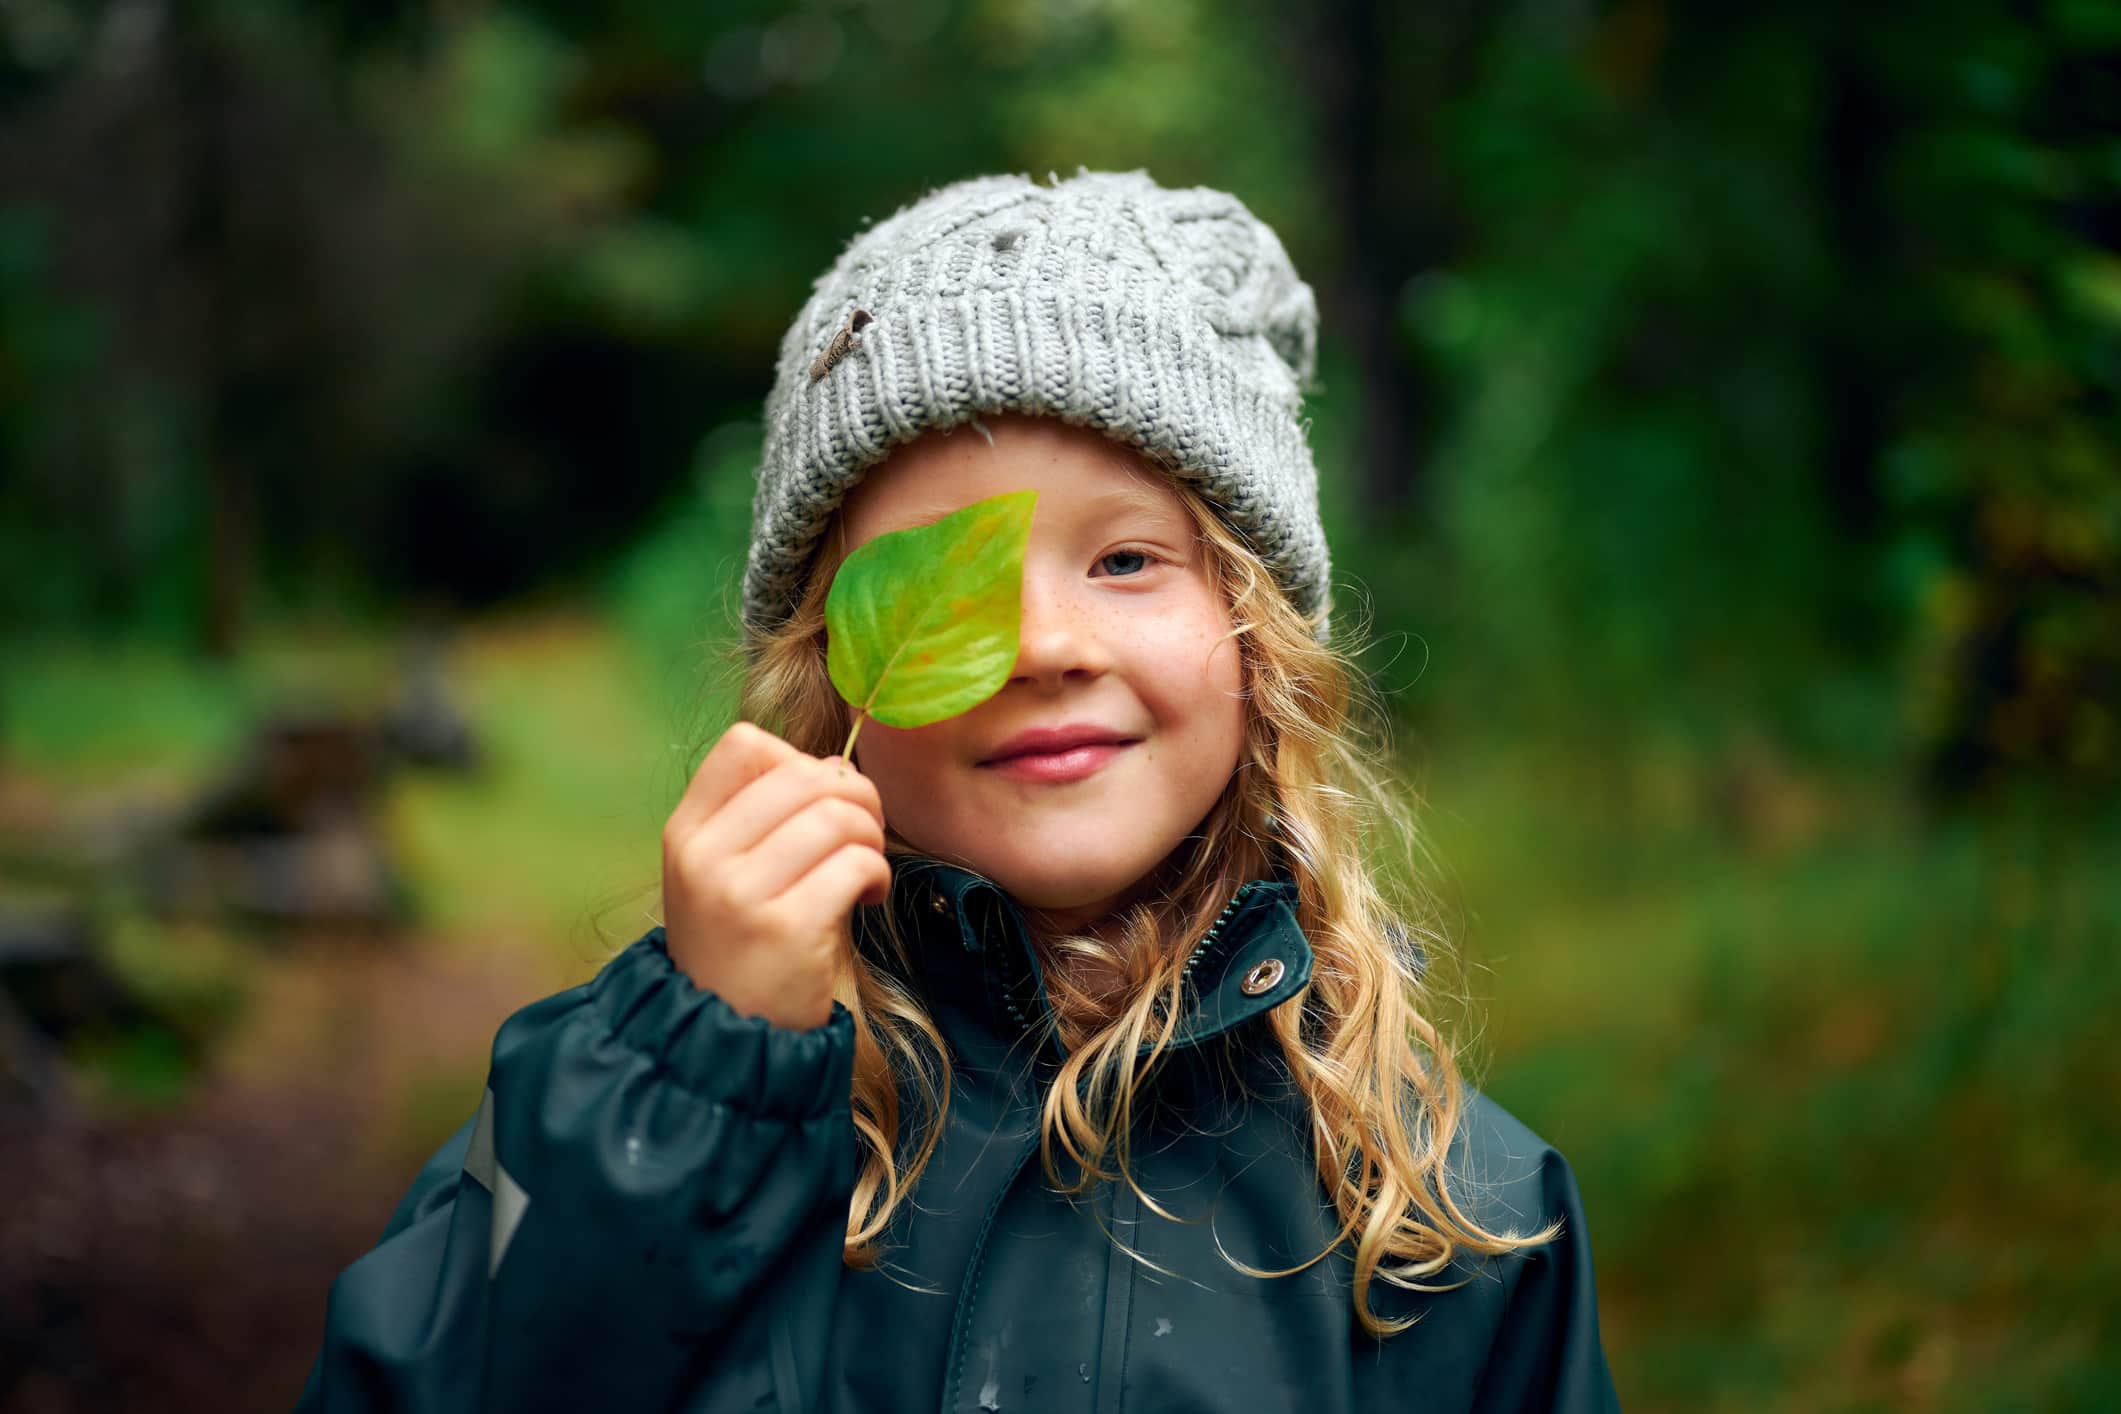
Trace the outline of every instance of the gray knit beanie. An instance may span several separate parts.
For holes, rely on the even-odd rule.
[[[768,630],[791,615],[829,518],[866,470],[924,431],[1011,409],[1096,428],[1161,458],[1205,496],[1255,552],[1326,641],[1330,568],[1300,398],[1314,386],[1317,304],[1275,234],[1234,196],[1208,188],[1162,189],[1144,172],[1079,172],[1045,187],[1020,174],[976,177],[939,188],[851,239],[784,336],[770,393],[744,588],[746,624]]]

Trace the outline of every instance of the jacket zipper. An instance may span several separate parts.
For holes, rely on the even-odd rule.
[[[1260,885],[1260,881],[1252,880],[1242,884],[1225,904],[1207,931],[1196,944],[1182,969],[1182,975],[1189,980],[1198,964],[1209,954],[1227,920]]]
[[[1232,915],[1259,889],[1267,886],[1267,881],[1251,880],[1240,886],[1193,949],[1182,970],[1182,976],[1189,982],[1197,966],[1210,955],[1221,939],[1221,930]],[[1178,1038],[1164,1049],[1167,1055],[1189,1048],[1200,1043],[1203,1038],[1196,1034],[1189,1034]]]
[[[1015,1162],[989,1205],[975,1236],[967,1266],[972,1278],[960,1292],[952,1323],[950,1346],[950,1375],[945,1388],[940,1414],[950,1414],[960,1406],[966,1362],[970,1357],[966,1337],[985,1272],[985,1248],[1000,1208],[1038,1148],[1039,1133],[1035,1113],[1030,1140],[1021,1146]]]
[[[978,1229],[967,1264],[971,1279],[961,1291],[953,1316],[949,1365],[951,1372],[945,1388],[941,1414],[952,1414],[962,1400],[965,1361],[969,1358],[966,1337],[985,1272],[985,1248],[1001,1206],[1039,1147],[1036,1124],[987,1210]],[[1253,880],[1240,885],[1189,955],[1182,974],[1189,979],[1198,963],[1209,954],[1229,919],[1265,881]],[[1119,1368],[1112,1371],[1100,1367],[1096,1405],[1100,1409],[1115,1407],[1123,1374],[1124,1354],[1122,1349]],[[1197,1038],[1186,1037],[1167,1047],[1167,1053],[1195,1045]],[[1111,1359],[1109,1329],[1100,1354],[1101,1361]],[[1004,905],[1013,910],[1015,904],[1003,894]],[[1118,1186],[1129,1194],[1131,1208],[1131,1191],[1123,1182]],[[1131,1265],[1127,1296],[1131,1299]],[[1108,1322],[1111,1292],[1108,1283]],[[1120,1205],[1115,1194],[1115,1213]]]

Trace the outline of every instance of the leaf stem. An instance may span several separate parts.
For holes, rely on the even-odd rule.
[[[851,731],[840,754],[852,765],[852,751],[856,737],[862,723],[866,718],[864,714],[858,711]]]

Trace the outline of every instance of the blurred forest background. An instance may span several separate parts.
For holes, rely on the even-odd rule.
[[[330,1278],[373,1240],[420,1160],[476,1106],[493,1029],[510,1010],[584,976],[650,921],[662,821],[725,707],[712,656],[731,633],[763,399],[778,336],[846,238],[937,184],[980,172],[1130,168],[1234,191],[1280,231],[1324,307],[1323,389],[1312,408],[1344,625],[1357,626],[1424,799],[1439,894],[1473,967],[1476,1076],[1575,1164],[1592,1224],[1609,1355],[1632,1410],[2088,1410],[2121,1407],[2121,1051],[2112,1042],[2121,922],[2121,6],[2084,0],[1866,5],[1567,0],[1209,4],[1202,0],[0,0],[0,1407],[24,1411],[287,1408],[314,1352]]]

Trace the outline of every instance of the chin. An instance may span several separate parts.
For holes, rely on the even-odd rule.
[[[1126,890],[1156,866],[1153,858],[1137,868],[1121,861],[1086,866],[1081,855],[1057,846],[1032,862],[1000,861],[979,870],[1003,886],[1018,903],[1041,910],[1072,909],[1107,899]]]

